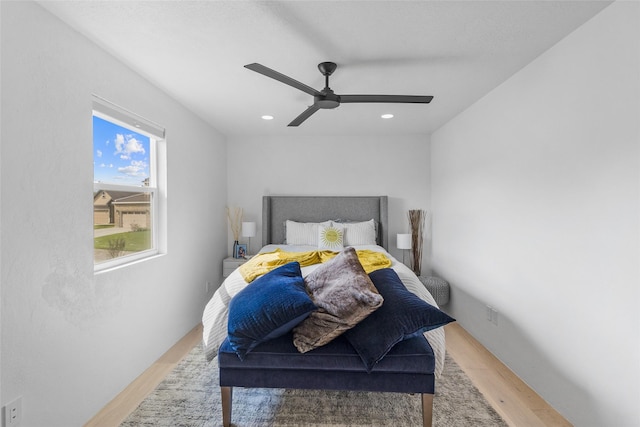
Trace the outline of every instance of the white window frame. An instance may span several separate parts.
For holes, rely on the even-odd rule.
[[[124,128],[144,135],[150,138],[149,169],[149,186],[136,186],[94,182],[93,194],[100,190],[123,191],[150,194],[151,239],[153,248],[98,263],[94,262],[94,272],[97,273],[128,265],[166,253],[166,214],[167,210],[166,201],[166,141],[164,128],[152,122],[103,99],[94,94],[92,115],[115,124]]]

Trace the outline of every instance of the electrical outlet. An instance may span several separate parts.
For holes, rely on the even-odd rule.
[[[17,427],[20,425],[22,418],[22,397],[18,397],[13,401],[7,404],[4,409],[5,411],[5,420],[4,427]]]
[[[496,326],[498,325],[498,311],[496,310],[492,307],[488,305],[486,307],[486,316],[487,320]]]

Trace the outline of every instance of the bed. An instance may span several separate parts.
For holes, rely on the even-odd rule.
[[[257,278],[250,276],[250,268],[239,268],[226,278],[207,305],[203,314],[203,341],[206,357],[210,360],[218,356],[224,427],[231,425],[232,387],[296,388],[416,393],[422,394],[423,426],[431,426],[433,398],[436,378],[441,374],[445,355],[444,329],[440,326],[454,320],[434,308],[441,324],[407,335],[381,353],[372,354],[362,334],[372,334],[381,323],[371,323],[386,315],[396,297],[396,290],[412,304],[426,302],[428,307],[437,307],[436,302],[412,271],[388,253],[388,198],[384,196],[362,197],[298,196],[264,196],[263,201],[262,226],[263,248],[258,256],[245,264],[261,264],[262,258],[285,253],[285,261],[272,271],[255,273]],[[255,298],[249,291],[260,281],[260,293],[269,288],[261,283],[272,283],[278,287],[283,277],[300,282],[303,276],[308,290],[309,282],[326,270],[326,266],[347,260],[357,256],[373,282],[384,299],[371,313],[327,343],[305,347],[318,337],[307,338],[304,324],[312,323],[311,318],[324,310],[317,310],[292,329],[287,323],[286,330],[252,343],[248,347],[233,327],[239,307],[251,306]],[[305,263],[307,254],[319,252],[327,254],[308,242],[295,242],[294,227],[307,227],[311,224],[323,224],[328,222],[348,236],[351,229],[352,241],[367,244],[346,245],[331,261]],[[354,228],[365,223],[374,223],[373,235],[376,242],[355,239]],[[400,282],[401,289],[387,290],[385,282]],[[279,294],[281,288],[274,288],[273,295]],[[288,235],[292,241],[284,244]],[[283,296],[288,302],[293,297]]]

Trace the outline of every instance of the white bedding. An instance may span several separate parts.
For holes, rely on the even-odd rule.
[[[233,273],[229,275],[207,304],[203,313],[203,343],[206,356],[208,360],[212,360],[217,354],[219,347],[226,338],[227,334],[227,321],[229,301],[241,290],[247,285],[237,268]],[[392,262],[392,266],[408,290],[427,302],[437,307],[436,302],[412,270],[394,258],[382,247],[375,245],[354,246],[358,250],[371,250],[385,253]],[[424,333],[434,352],[435,358],[435,375],[437,379],[443,371],[445,354],[445,339],[444,328],[441,327]],[[292,252],[304,252],[318,250],[316,246],[272,245],[267,245],[259,252],[271,252],[278,248]],[[304,277],[321,264],[301,268]]]

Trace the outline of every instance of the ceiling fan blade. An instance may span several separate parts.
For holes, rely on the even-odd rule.
[[[252,63],[244,66],[246,68],[276,80],[300,90],[313,96],[317,96],[320,95],[320,92],[313,88],[294,79],[276,71],[260,64],[256,63]]]
[[[320,109],[316,104],[313,104],[297,117],[290,123],[287,125],[290,127],[295,127],[300,125],[301,124],[312,115],[317,111]]]
[[[340,95],[340,102],[343,103],[431,103],[433,96],[402,95]]]

